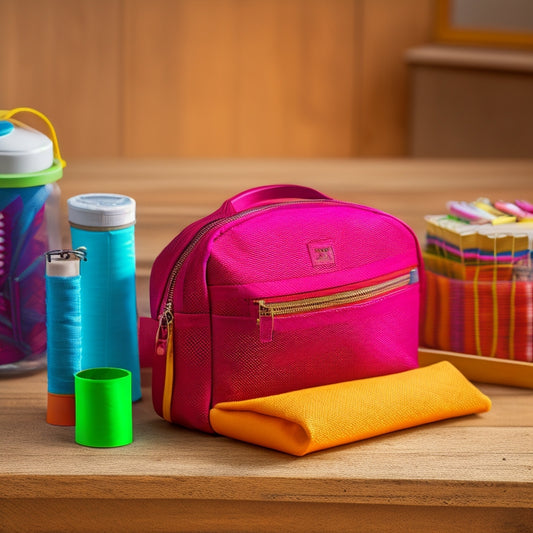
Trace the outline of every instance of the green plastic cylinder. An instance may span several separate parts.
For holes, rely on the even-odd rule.
[[[75,400],[76,414],[75,441],[79,444],[92,447],[115,447],[130,444],[133,440],[132,411],[131,372],[124,369],[107,367],[105,368],[92,368],[80,371],[75,376]]]

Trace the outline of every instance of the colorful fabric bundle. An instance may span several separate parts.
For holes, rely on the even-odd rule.
[[[495,267],[508,274],[510,267],[531,267],[531,260],[533,252],[533,223],[527,222],[504,224],[495,226],[486,224],[482,225],[470,224],[445,215],[426,217],[426,251],[429,256],[433,256],[440,264],[436,266],[436,270],[443,274],[460,279],[472,279],[477,271],[489,267],[490,271]]]
[[[471,281],[458,280],[426,270],[426,311],[421,333],[421,345],[437,349],[463,353],[533,362],[533,281],[482,281],[478,279]]]
[[[462,220],[459,207],[466,209],[482,206],[488,209],[492,208],[490,204],[478,201],[468,204],[453,202],[449,206],[452,215],[426,216],[427,230],[424,260],[426,271],[426,311],[421,330],[421,342],[422,346],[448,351],[529,362],[533,362],[533,225],[530,216],[517,210],[515,223],[502,216],[504,223],[495,222],[497,219],[475,223],[466,219],[468,212]],[[510,216],[513,204],[497,203]]]

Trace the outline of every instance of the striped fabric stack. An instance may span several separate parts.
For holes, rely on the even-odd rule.
[[[529,362],[533,362],[533,224],[532,215],[519,217],[515,222],[502,218],[476,221],[461,217],[449,204],[449,215],[426,216],[426,246],[424,252],[426,271],[426,305],[421,331],[421,345],[434,349]]]

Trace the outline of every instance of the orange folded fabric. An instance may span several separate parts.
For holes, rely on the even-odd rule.
[[[395,374],[311,388],[261,398],[216,404],[210,411],[210,422],[216,433],[298,456],[394,431],[449,418],[488,411],[492,402],[473,385],[450,363],[444,361],[429,366]]]

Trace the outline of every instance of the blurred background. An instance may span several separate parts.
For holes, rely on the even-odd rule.
[[[47,114],[57,128],[64,157],[190,157],[194,158],[305,157],[533,157],[533,1],[525,0],[229,0],[0,0],[2,27],[0,107],[32,106]]]

